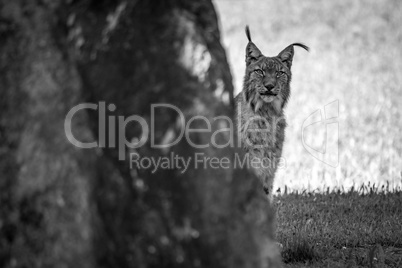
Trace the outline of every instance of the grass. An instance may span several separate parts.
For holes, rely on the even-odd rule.
[[[397,0],[316,1],[312,0],[301,1],[291,0],[280,1],[238,0],[214,0],[220,21],[223,40],[234,77],[234,84],[238,93],[241,89],[245,67],[244,52],[247,41],[244,31],[245,24],[250,26],[253,41],[266,56],[277,55],[284,47],[294,42],[303,42],[311,47],[311,53],[295,47],[293,67],[292,95],[286,111],[288,126],[283,156],[287,164],[277,173],[276,186],[283,188],[286,184],[291,190],[326,191],[328,186],[331,190],[357,188],[369,182],[380,187],[388,184],[391,190],[402,186],[402,136],[400,132],[402,128],[402,51],[400,47],[402,40],[402,2]],[[321,123],[307,127],[303,126],[304,121],[317,110],[323,111],[324,106],[334,101],[339,101],[338,116],[335,120],[337,128],[327,128]],[[333,138],[326,143],[340,149],[332,154],[339,164],[335,168],[319,161],[306,150],[307,145],[323,152],[327,134]],[[301,132],[304,127],[304,140]]]
[[[277,240],[283,245],[282,254],[286,267],[349,267],[370,267],[370,259],[376,263],[382,258],[387,267],[402,267],[402,192],[391,193],[387,194],[375,193],[362,195],[354,191],[349,193],[311,194],[290,194],[279,196],[275,199],[277,210]],[[376,256],[376,246],[383,250],[383,256]]]

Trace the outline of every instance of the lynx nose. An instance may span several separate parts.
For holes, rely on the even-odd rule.
[[[275,87],[272,83],[268,83],[264,85],[267,90],[270,91]]]

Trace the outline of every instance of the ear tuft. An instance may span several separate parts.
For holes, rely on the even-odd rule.
[[[293,43],[292,46],[297,46],[301,47],[307,51],[309,51],[310,50],[308,46],[307,46],[302,43]]]
[[[247,37],[249,42],[252,42],[250,32],[249,27],[247,24],[245,29],[246,35]]]

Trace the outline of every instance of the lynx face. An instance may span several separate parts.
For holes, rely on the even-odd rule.
[[[253,110],[257,111],[261,108],[263,104],[270,105],[279,113],[289,98],[290,92],[289,84],[291,79],[291,72],[279,58],[275,57],[271,58],[262,56],[260,59],[251,62],[246,69],[246,78],[245,99],[252,106]]]
[[[249,29],[247,26],[246,32],[249,42],[246,48],[246,71],[243,90],[244,98],[254,112],[258,112],[262,107],[271,108],[278,114],[280,114],[288,99],[290,94],[291,68],[294,52],[294,46],[300,46],[308,51],[308,47],[299,43],[292,44],[287,47],[275,57],[267,57],[263,55],[257,47],[251,40]]]

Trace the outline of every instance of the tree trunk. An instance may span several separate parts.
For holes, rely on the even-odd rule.
[[[36,1],[1,2],[0,39],[0,95],[0,173],[1,208],[0,213],[0,267],[280,267],[279,256],[273,240],[272,220],[273,216],[258,181],[247,169],[195,166],[196,153],[201,157],[234,158],[234,154],[242,154],[241,150],[228,146],[221,148],[210,145],[212,138],[223,144],[229,140],[227,134],[211,135],[223,126],[213,119],[223,115],[233,118],[233,90],[230,71],[221,45],[216,13],[210,0],[198,1],[152,1],[142,0],[126,2],[106,1]],[[123,128],[117,127],[122,120],[134,115],[141,116],[148,123],[156,145],[179,137],[182,127],[177,112],[166,108],[157,108],[153,117],[151,104],[169,103],[182,111],[187,124],[195,116],[204,116],[212,125],[210,133],[193,133],[188,137],[196,144],[210,144],[207,148],[196,149],[184,138],[174,146],[163,149],[151,145],[151,134],[144,145],[136,149],[118,146],[122,136],[128,140],[139,139],[144,129],[134,121]],[[179,156],[192,161],[186,171],[179,167],[154,170],[130,165],[130,153],[146,158]],[[81,110],[74,115],[71,125],[74,137],[81,142],[96,141],[101,149],[79,149],[67,140],[64,126],[67,113],[78,103],[96,103],[96,109]],[[193,120],[191,129],[204,129],[206,122]],[[111,125],[110,117],[115,119],[116,126]]]

